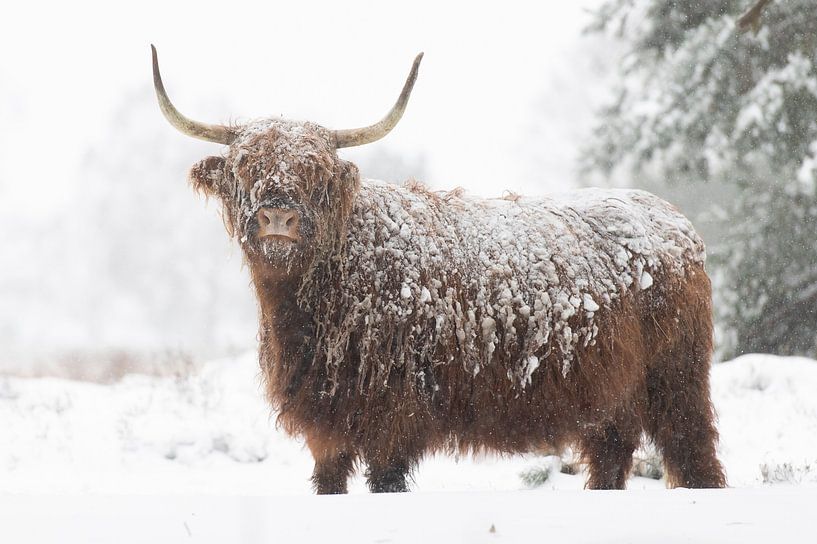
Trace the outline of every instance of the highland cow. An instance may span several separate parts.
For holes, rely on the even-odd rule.
[[[722,487],[726,482],[715,452],[717,437],[709,391],[712,332],[710,283],[704,269],[705,247],[687,219],[660,198],[638,190],[580,190],[561,198],[469,198],[458,190],[437,193],[414,181],[401,186],[361,179],[355,165],[338,157],[337,149],[369,143],[384,137],[402,117],[422,59],[418,55],[396,105],[382,121],[362,129],[330,130],[309,122],[266,119],[238,126],[208,125],[187,119],[176,110],[165,93],[153,49],[154,84],[162,111],[172,125],[187,135],[229,146],[224,156],[207,157],[191,169],[190,181],[198,191],[221,200],[226,227],[243,250],[260,306],[260,363],[268,397],[285,431],[303,437],[315,460],[312,482],[317,493],[343,493],[356,466],[365,463],[368,486],[372,492],[405,491],[411,471],[427,452],[542,452],[574,447],[589,467],[589,489],[624,488],[634,452],[645,434],[662,454],[670,486]]]

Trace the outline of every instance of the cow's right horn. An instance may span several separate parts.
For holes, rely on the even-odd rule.
[[[334,132],[335,143],[337,148],[351,147],[367,144],[381,139],[393,129],[402,117],[418,74],[419,66],[424,54],[420,53],[416,57],[398,100],[385,117],[373,125],[361,128],[338,130]]]
[[[197,122],[189,119],[180,113],[172,104],[165,91],[159,69],[156,48],[151,44],[154,86],[160,108],[165,117],[176,129],[185,134],[205,141],[229,145],[236,139],[236,133],[224,125],[213,125]]]

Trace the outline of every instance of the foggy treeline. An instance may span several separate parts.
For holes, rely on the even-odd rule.
[[[583,158],[584,171],[607,180],[624,178],[628,185],[652,190],[683,208],[706,238],[709,256],[708,269],[714,280],[715,313],[719,332],[717,349],[723,358],[751,352],[817,356],[817,246],[814,235],[817,224],[817,32],[817,3],[809,0],[782,2],[750,2],[730,0],[686,2],[612,0],[598,9],[592,31],[613,33],[627,44],[616,87],[616,98],[600,115],[594,137]]]

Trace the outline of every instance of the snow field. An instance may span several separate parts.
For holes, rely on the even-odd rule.
[[[435,492],[381,495],[228,497],[200,496],[36,497],[0,497],[0,522],[10,542],[83,542],[150,543],[175,542],[220,543],[229,542],[254,543],[328,542],[339,543],[501,543],[562,542],[574,544],[608,542],[649,543],[681,543],[814,542],[816,524],[812,515],[815,494],[813,488],[783,487],[768,489],[644,491],[591,491]],[[45,511],[49,523],[41,523]]]
[[[312,497],[308,481],[313,462],[301,442],[278,432],[259,388],[255,353],[240,357],[207,363],[195,374],[164,378],[130,375],[111,386],[49,378],[0,378],[0,522],[4,542],[50,543],[79,542],[219,542],[454,543],[559,541],[564,542],[679,542],[814,542],[817,526],[812,511],[817,495],[817,361],[752,354],[714,367],[711,381],[721,434],[720,454],[732,488],[724,490],[664,490],[662,481],[633,477],[626,492],[583,491],[584,475],[562,474],[559,457],[455,458],[437,455],[422,462],[410,494],[369,495],[360,476],[353,478],[348,496]],[[519,474],[543,465],[555,470],[538,489],[527,490]]]
[[[0,449],[0,492],[6,493],[283,495],[310,494],[311,456],[302,443],[278,430],[260,389],[255,353],[248,353],[239,357],[206,363],[195,375],[172,377],[130,375],[111,386],[49,378],[0,378],[0,428],[4,429]],[[713,367],[712,392],[719,418],[720,453],[731,487],[762,487],[768,485],[817,484],[817,362],[808,359],[750,355]],[[459,458],[440,455],[425,459],[417,472],[413,488],[418,491],[505,491],[525,489],[520,473],[558,460],[532,456]],[[543,485],[548,489],[582,489],[585,475],[556,474]],[[664,483],[637,477],[630,481],[630,489],[661,489]],[[351,493],[365,493],[365,486],[360,476],[351,481]]]

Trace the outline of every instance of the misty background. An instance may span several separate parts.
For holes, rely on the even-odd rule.
[[[394,102],[416,53],[426,52],[406,115],[387,139],[339,152],[359,165],[362,176],[400,183],[412,177],[438,190],[460,187],[479,196],[552,194],[583,185],[625,186],[649,190],[675,204],[691,219],[707,244],[707,270],[713,281],[717,362],[751,352],[817,357],[817,11],[814,0],[677,2],[668,0],[582,0],[578,2],[506,3],[500,8],[422,1],[399,7],[370,1],[238,4],[141,2],[138,7],[79,2],[70,5],[35,3],[10,7],[0,36],[0,268],[0,374],[55,375],[110,381],[128,372],[181,373],[207,360],[255,349],[256,306],[241,256],[224,231],[217,202],[208,202],[188,188],[187,169],[206,155],[223,153],[223,146],[195,141],[174,131],[160,114],[152,88],[149,43],[157,45],[167,91],[183,113],[203,122],[231,123],[272,116],[316,122],[332,129],[365,126],[381,118]],[[740,22],[751,6],[760,7],[742,31]]]
[[[495,196],[507,190],[534,196],[578,185],[577,155],[594,122],[594,114],[612,95],[608,81],[617,63],[618,42],[613,36],[583,33],[600,1],[584,0],[572,3],[507,3],[500,9],[417,1],[397,14],[389,3],[368,2],[232,3],[208,2],[172,3],[149,1],[129,6],[94,2],[17,4],[6,8],[0,45],[0,227],[0,371],[26,375],[52,374],[110,380],[130,370],[165,372],[197,361],[255,348],[256,307],[238,248],[226,237],[217,206],[192,192],[186,182],[187,169],[203,156],[222,153],[222,147],[186,138],[170,127],[159,112],[152,89],[149,43],[157,45],[167,91],[184,114],[205,122],[238,121],[273,115],[313,121],[334,129],[361,126],[378,120],[394,102],[416,52],[426,52],[418,82],[403,121],[385,141],[340,153],[360,166],[362,176],[400,182],[413,177],[439,190],[461,186],[474,195]]]

